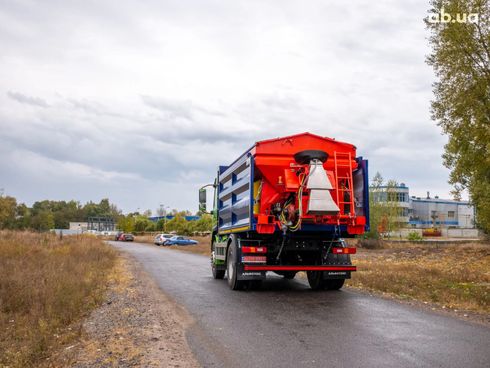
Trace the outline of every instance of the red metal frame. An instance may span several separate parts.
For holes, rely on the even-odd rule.
[[[356,271],[357,267],[355,266],[336,266],[320,265],[304,266],[300,265],[288,266],[261,265],[260,265],[244,265],[244,271]]]
[[[348,234],[362,234],[364,231],[365,217],[356,215],[353,188],[353,171],[357,169],[356,154],[356,147],[351,144],[308,133],[303,133],[295,135],[257,142],[250,152],[254,156],[255,170],[260,173],[261,182],[261,193],[258,211],[254,213],[257,220],[257,232],[262,233],[273,233],[275,229],[280,228],[281,224],[277,221],[270,222],[265,215],[269,213],[271,206],[278,202],[284,202],[289,195],[296,192],[299,186],[299,179],[297,172],[301,168],[307,172],[310,166],[297,164],[294,160],[294,154],[303,150],[321,150],[328,153],[329,158],[323,165],[333,187],[331,194],[340,209],[340,214],[333,216],[326,215],[322,216],[310,215],[304,212],[302,218],[303,223],[317,224],[348,225]],[[307,209],[307,197],[305,196],[302,203],[303,209]],[[343,182],[348,188],[340,187]],[[349,199],[344,199],[344,193]],[[297,209],[298,203],[293,204]]]

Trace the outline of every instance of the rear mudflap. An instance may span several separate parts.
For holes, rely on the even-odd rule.
[[[323,274],[323,279],[350,279],[351,277],[351,271],[324,271]]]
[[[265,280],[266,278],[266,271],[255,271],[257,270],[249,271],[245,271],[244,269],[244,265],[242,264],[238,264],[237,267],[237,279],[240,280]]]

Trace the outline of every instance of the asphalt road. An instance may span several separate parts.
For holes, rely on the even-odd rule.
[[[149,274],[155,278],[162,290],[186,308],[197,322],[187,333],[187,339],[199,362],[205,367],[422,367],[490,367],[490,329],[485,327],[394,302],[347,290],[328,292],[312,292],[303,280],[288,281],[273,276],[263,284],[261,290],[241,292],[229,290],[225,280],[212,279],[208,258],[155,246],[133,243],[110,243],[126,251],[135,257]]]

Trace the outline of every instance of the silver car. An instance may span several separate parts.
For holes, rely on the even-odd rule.
[[[159,234],[155,236],[154,240],[154,244],[158,245],[156,246],[164,245],[168,240],[174,236],[175,235],[169,234]]]

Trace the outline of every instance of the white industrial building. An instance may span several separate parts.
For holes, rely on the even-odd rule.
[[[81,233],[86,232],[88,229],[88,223],[86,222],[69,222],[69,230],[73,231],[77,231]]]
[[[470,229],[475,228],[475,214],[474,207],[467,201],[459,201],[448,199],[442,199],[437,196],[431,198],[429,191],[425,198],[413,196],[409,197],[409,188],[403,182],[399,186],[393,187],[381,187],[381,193],[371,193],[380,201],[396,202],[397,207],[401,208],[399,222],[407,227],[420,228],[429,228],[433,227],[444,228],[463,228]]]
[[[409,224],[413,227],[418,227],[422,228],[431,227],[446,227],[469,228],[474,228],[474,207],[467,201],[460,201],[445,199],[441,199],[437,197],[431,199],[429,195],[427,198],[412,197],[410,202],[411,204],[411,214]]]

